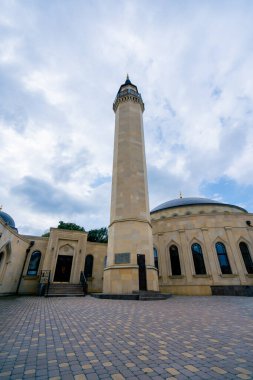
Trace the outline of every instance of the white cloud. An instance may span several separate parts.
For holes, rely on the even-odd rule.
[[[3,2],[0,18],[1,37],[0,50],[0,93],[2,100],[0,105],[1,175],[0,201],[24,231],[43,231],[60,219],[78,221],[84,226],[97,227],[107,223],[109,218],[110,182],[112,163],[114,120],[112,105],[115,95],[127,72],[142,94],[146,108],[144,115],[147,160],[149,169],[150,197],[152,206],[177,196],[181,190],[185,196],[200,195],[202,184],[214,181],[224,176],[248,186],[253,186],[252,164],[253,80],[252,18],[253,8],[251,1],[209,3],[203,2],[131,1],[95,1],[91,3],[77,1],[73,4],[64,0],[60,2],[45,1],[41,3],[10,1]],[[40,207],[32,207],[32,199],[24,198],[24,194],[11,192],[12,188],[20,188],[28,176],[38,184],[40,179],[54,198],[58,192],[88,205],[79,213],[61,209],[50,215]],[[236,197],[235,204],[244,201]]]

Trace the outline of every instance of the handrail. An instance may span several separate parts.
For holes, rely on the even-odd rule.
[[[48,280],[46,292],[46,296],[48,296],[50,284],[50,277],[51,271],[49,270],[48,276]]]
[[[82,272],[81,270],[80,275],[80,282],[82,286],[84,295],[87,295],[88,293],[88,286],[87,281],[83,270]]]
[[[48,296],[50,284],[50,280],[51,270],[41,270],[40,279],[40,284],[46,285],[45,286],[45,291],[44,295],[47,296]]]

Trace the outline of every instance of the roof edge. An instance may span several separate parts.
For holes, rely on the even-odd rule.
[[[152,214],[163,211],[165,210],[178,208],[183,207],[194,207],[202,205],[222,206],[226,206],[238,209],[248,214],[248,211],[245,209],[239,206],[234,205],[226,203],[222,203],[206,202],[208,203],[204,203],[194,204],[195,203],[189,204],[185,204],[173,206],[161,208],[157,210],[154,210],[156,209],[150,211],[150,214]],[[159,207],[158,205],[157,207]]]

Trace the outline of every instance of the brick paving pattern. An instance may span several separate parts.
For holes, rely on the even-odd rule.
[[[173,297],[165,301],[137,301],[99,300],[88,296],[84,298],[40,298],[36,297],[0,298],[0,379],[67,379],[82,380],[111,379],[115,380],[132,379],[171,379],[253,379],[253,298],[241,297]]]

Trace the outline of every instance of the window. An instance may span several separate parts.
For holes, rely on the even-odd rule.
[[[218,257],[219,262],[222,274],[232,274],[232,273],[226,250],[225,246],[223,243],[219,242],[215,244],[216,250]]]
[[[158,274],[159,272],[158,257],[158,252],[156,248],[154,246],[153,250],[154,258],[154,264],[157,269],[158,269]]]
[[[171,267],[172,275],[181,275],[181,268],[180,263],[178,250],[177,246],[173,245],[169,248],[170,253],[170,257]]]
[[[29,276],[35,276],[37,275],[40,262],[41,256],[41,252],[39,251],[34,251],[31,256],[27,272],[28,277]]]
[[[204,259],[201,246],[197,243],[193,243],[191,247],[193,258],[195,270],[196,275],[205,274],[206,274],[206,270],[205,266]]]
[[[2,250],[0,253],[0,268],[2,263],[4,257],[4,253]]]
[[[105,256],[104,259],[104,268],[108,267],[107,266],[107,256]]]
[[[84,273],[86,278],[92,277],[93,267],[93,260],[94,260],[92,255],[87,255],[85,260],[85,264]]]
[[[253,274],[253,262],[250,254],[249,249],[246,243],[242,242],[239,245],[240,249],[243,259],[246,269],[249,274]]]

